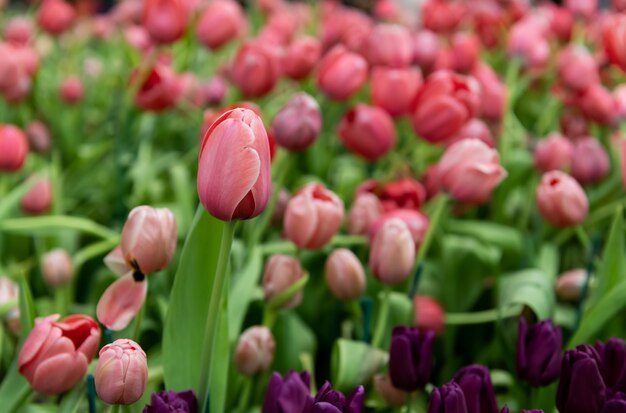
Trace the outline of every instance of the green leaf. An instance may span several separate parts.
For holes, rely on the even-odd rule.
[[[17,359],[15,359],[11,366],[7,375],[3,380],[0,389],[0,406],[2,406],[2,411],[6,413],[12,413],[16,411],[32,391],[31,387],[27,380],[18,372],[17,365]]]
[[[524,236],[517,230],[508,226],[493,222],[464,220],[453,220],[447,223],[446,228],[448,232],[470,236],[490,245],[494,245],[500,248],[507,253],[518,255],[523,251],[524,245]]]
[[[20,279],[19,300],[21,331],[21,340],[24,341],[34,326],[34,322],[36,315],[36,311],[35,306],[30,289],[27,278],[23,275]]]
[[[305,276],[299,279],[275,297],[270,300],[267,304],[269,308],[275,310],[280,308],[292,298],[297,293],[303,289],[309,280],[309,275],[305,273]]]
[[[254,295],[255,289],[257,288],[262,271],[262,252],[260,248],[254,248],[249,255],[248,262],[241,272],[237,274],[233,277],[233,285],[230,290],[229,299],[230,304],[228,308],[229,314],[229,335],[231,342],[235,341],[239,334],[249,305]]]
[[[12,209],[18,205],[21,201],[24,195],[38,182],[35,178],[31,180],[27,180],[22,183],[18,186],[14,188],[11,192],[2,197],[2,200],[0,200],[0,221],[10,213]]]
[[[303,366],[301,360],[301,355],[306,353],[314,355],[316,350],[317,344],[315,335],[308,325],[303,322],[298,315],[292,312],[280,312],[273,329],[273,333],[275,340],[277,349],[272,369],[281,373],[286,373],[289,369],[302,370]]]
[[[615,213],[615,217],[612,224],[608,239],[603,251],[601,263],[598,272],[598,282],[597,287],[590,297],[590,305],[593,306],[599,301],[619,283],[623,277],[623,272],[626,267],[626,258],[624,254],[625,247],[624,238],[624,231],[623,212],[622,208],[618,208]]]
[[[387,363],[387,353],[364,342],[342,339],[338,339],[333,348],[331,365],[332,367],[333,387],[338,390],[344,392],[349,392],[361,384],[365,385],[371,380],[372,376],[380,370]]]
[[[58,413],[76,413],[80,410],[78,410],[81,406],[86,400],[84,400],[86,393],[86,381],[84,380],[77,385],[67,394],[63,398],[61,403],[58,409]],[[84,411],[85,406],[82,406]]]
[[[553,278],[538,269],[527,269],[512,274],[503,276],[500,281],[500,308],[504,310],[509,307],[515,305],[525,305],[531,308],[539,319],[545,319],[551,317],[554,311],[555,301],[553,283]]]
[[[211,366],[211,373],[209,386],[210,390],[210,412],[224,412],[227,394],[228,376],[230,364],[230,351],[228,313],[226,299],[223,306],[218,323],[216,341]]]
[[[208,311],[210,294],[213,284],[224,224],[206,212],[199,206],[185,243],[171,293],[163,335],[163,353],[166,387],[171,390],[180,391],[190,389],[198,390],[201,369],[209,367],[200,365],[205,322]]]

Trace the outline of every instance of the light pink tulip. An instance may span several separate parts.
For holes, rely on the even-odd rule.
[[[570,45],[559,52],[557,63],[557,72],[559,81],[568,88],[574,90],[584,90],[590,86],[600,81],[597,65],[596,61],[589,51],[582,46]]]
[[[574,145],[572,157],[572,166],[571,175],[582,184],[587,184],[599,182],[607,176],[610,171],[610,161],[607,152],[600,142],[595,137],[584,137],[586,138],[577,139]]]
[[[413,41],[414,41],[414,51],[413,60],[425,73],[429,73],[434,66],[441,48],[440,40],[437,34],[428,30],[422,30],[415,33]]]
[[[534,158],[535,164],[540,171],[545,172],[553,170],[558,170],[569,171],[572,162],[574,147],[571,141],[558,132],[554,132],[544,139],[538,142],[535,151]]]
[[[67,251],[60,249],[55,249],[42,256],[42,273],[44,281],[51,286],[59,286],[68,283],[74,277],[74,269],[72,261]]]
[[[409,111],[417,93],[423,82],[422,75],[418,68],[402,68],[398,69],[382,67],[374,67],[371,76],[371,90],[372,100],[375,105],[382,108],[392,116],[396,117],[405,114]]]
[[[104,259],[105,265],[114,273],[119,276],[121,276],[133,270],[133,269],[126,260],[122,251],[121,246],[118,246],[110,252]]]
[[[299,280],[306,275],[298,259],[291,256],[277,254],[270,257],[265,265],[263,279],[263,287],[265,300],[269,302],[278,296]],[[282,308],[294,308],[301,302],[303,294],[302,291],[298,291],[286,302],[282,306]]]
[[[42,178],[30,189],[22,199],[21,203],[21,207],[24,212],[31,215],[38,215],[48,213],[51,207],[53,199],[52,184],[48,178]]]
[[[303,92],[300,92],[293,96],[290,100],[281,110],[274,119],[271,126],[272,134],[278,144],[286,149],[294,151],[301,151],[306,149],[314,143],[320,132],[322,124],[322,118],[320,108],[316,100],[311,96]]]
[[[143,25],[155,42],[161,44],[167,44],[172,43],[180,39],[184,34],[187,28],[189,13],[189,6],[186,0],[143,0],[142,21]]]
[[[370,242],[374,242],[373,241],[386,222],[391,219],[400,219],[405,223],[411,234],[411,236],[415,244],[415,248],[417,251],[422,243],[429,227],[429,221],[428,217],[419,211],[412,209],[404,209],[400,208],[386,212],[380,215],[377,220],[370,225],[368,233]]]
[[[578,182],[570,176],[560,171],[552,171],[544,174],[537,189],[536,196],[536,200],[539,211],[545,220],[555,227],[565,227],[577,225],[584,221],[588,212],[588,203],[587,196]]]
[[[396,134],[395,126],[392,119],[389,114],[380,108],[359,103],[345,114],[337,129],[338,134],[342,142],[349,150],[362,157],[370,161],[374,161],[385,155],[395,146]]]
[[[489,66],[483,62],[479,62],[473,67],[472,76],[476,79],[480,86],[480,111],[482,116],[487,119],[498,122],[502,119],[504,112],[506,100],[507,90],[506,86],[495,71]]]
[[[70,76],[63,81],[59,89],[59,93],[63,102],[70,105],[75,104],[81,101],[83,97],[84,93],[84,89],[82,81],[79,77],[75,76]]]
[[[348,214],[348,231],[350,234],[361,235],[367,234],[371,225],[376,221],[383,211],[383,208],[381,203],[377,196],[371,193],[359,193],[357,196]]]
[[[0,171],[7,172],[13,172],[21,169],[27,157],[29,148],[27,139],[24,133],[17,127],[13,125],[0,125]]]
[[[365,292],[366,282],[365,272],[361,263],[350,249],[340,248],[332,252],[328,257],[325,264],[325,276],[326,282],[332,294],[337,298],[341,300],[353,300],[358,298]]]
[[[274,360],[275,342],[270,329],[264,326],[254,326],[245,330],[241,335],[237,344],[234,355],[234,362],[238,371],[244,375],[250,377],[260,374],[268,370]]]
[[[34,120],[27,125],[26,130],[27,137],[30,144],[30,148],[34,151],[40,153],[45,153],[49,151],[52,145],[50,129],[49,131],[48,127],[44,123],[38,120]]]
[[[17,16],[10,19],[7,23],[4,29],[4,36],[6,41],[15,45],[26,45],[30,43],[33,37],[34,30],[32,21],[28,18],[24,16]]]
[[[398,218],[393,218],[384,222],[381,228],[372,240],[370,249],[369,268],[377,279],[386,284],[397,284],[403,282],[409,277],[415,258],[415,246],[410,231],[405,222]]]
[[[148,285],[146,281],[136,281],[131,271],[117,280],[108,287],[102,295],[97,305],[96,313],[98,320],[110,330],[117,331],[124,329],[137,314],[141,308],[145,300]]]
[[[72,6],[64,0],[44,0],[41,5],[38,12],[37,17],[38,24],[49,34],[53,36],[57,36],[61,34],[71,27],[76,17],[76,12]]]
[[[286,76],[295,80],[301,80],[307,77],[319,60],[321,55],[321,45],[318,39],[308,36],[304,36],[296,39],[290,43],[285,52],[283,59],[283,68]]]
[[[367,62],[364,58],[357,54],[349,51],[342,45],[337,45],[326,54],[320,62],[317,74],[317,86],[330,98],[334,100],[341,101],[346,100],[352,96],[363,86],[367,79],[367,74],[368,67]]]
[[[218,49],[234,39],[243,35],[247,30],[247,23],[246,18],[241,6],[236,1],[228,0],[212,1],[204,11],[201,16],[196,28],[196,34],[200,42],[207,47],[211,49]]]
[[[148,378],[148,367],[146,354],[136,342],[128,339],[120,339],[103,347],[99,353],[99,358],[95,374],[95,383],[96,391],[100,399],[109,404],[122,405],[129,405],[140,399],[146,390]]]
[[[264,96],[273,89],[277,82],[280,74],[279,57],[278,49],[270,44],[257,41],[249,41],[240,47],[234,59],[231,70],[231,74],[232,82],[240,89],[244,96],[249,97],[257,97]]]
[[[582,289],[587,277],[587,273],[585,269],[574,269],[561,274],[556,281],[555,290],[560,300],[577,302],[580,298]]]
[[[413,57],[413,42],[410,31],[406,28],[402,26],[393,24],[377,24],[370,33],[366,43],[367,57],[371,66],[380,65],[390,67],[401,68],[409,66]]]

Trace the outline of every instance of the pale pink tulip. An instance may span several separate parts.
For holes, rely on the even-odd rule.
[[[95,383],[96,391],[100,399],[109,404],[124,405],[132,404],[141,398],[145,391],[148,379],[148,367],[146,354],[136,342],[128,339],[120,339],[103,347],[99,353],[99,358],[95,374]]]
[[[148,285],[146,281],[136,281],[133,276],[133,273],[129,272],[117,280],[108,287],[102,295],[97,305],[96,311],[98,320],[110,330],[117,331],[124,329],[137,314],[141,308],[145,300]]]

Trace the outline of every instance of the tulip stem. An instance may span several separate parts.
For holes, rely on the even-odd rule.
[[[237,411],[240,413],[246,413],[248,405],[251,393],[252,393],[253,382],[254,378],[246,378],[240,395],[240,400]]]
[[[383,288],[380,306],[380,310],[378,316],[375,333],[372,342],[372,346],[377,348],[381,348],[384,339],[384,335],[386,330],[387,322],[389,315],[390,287],[386,285]]]
[[[141,324],[145,310],[145,300],[144,302],[141,306],[139,311],[135,318],[134,323],[132,339],[133,340],[138,343],[139,343],[141,334]],[[148,281],[144,281],[142,282],[146,282]]]
[[[217,327],[221,303],[227,293],[224,289],[227,273],[230,254],[234,233],[236,221],[226,221],[224,225],[219,254],[217,262],[204,331],[203,347],[201,359],[201,369],[200,386],[199,390],[202,409],[200,411],[205,412],[209,399],[210,374]]]

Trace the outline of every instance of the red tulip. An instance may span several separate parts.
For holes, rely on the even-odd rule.
[[[182,93],[178,80],[176,76],[169,67],[158,62],[150,71],[148,75],[139,89],[135,97],[135,104],[140,108],[144,110],[159,112],[172,107],[177,103]],[[135,69],[131,75],[131,84],[140,76],[140,69]]]
[[[422,16],[423,26],[427,29],[437,32],[449,32],[454,30],[458,27],[466,13],[466,8],[463,3],[458,1],[438,0],[428,0],[423,4],[422,11]]]
[[[568,46],[560,51],[557,63],[557,71],[559,80],[566,87],[575,91],[580,90],[584,90],[594,84],[599,83],[600,79],[596,62],[592,55],[582,46]]]
[[[621,14],[617,14],[612,16],[604,28],[602,35],[604,50],[611,63],[617,65],[622,71],[626,71],[626,15]]]
[[[438,336],[443,332],[445,325],[445,313],[440,303],[432,297],[424,295],[417,295],[413,298],[414,318],[416,326],[422,331],[434,331]]]
[[[414,48],[413,61],[426,73],[430,72],[434,66],[440,51],[441,47],[439,38],[436,33],[426,30],[422,30],[415,33],[413,41],[414,43]]]
[[[202,14],[196,28],[196,34],[200,42],[207,47],[211,49],[218,49],[234,39],[243,35],[247,30],[247,22],[241,6],[236,1],[228,0],[212,1]]]
[[[551,171],[544,174],[537,189],[536,196],[536,200],[539,211],[545,220],[556,227],[565,227],[577,225],[583,222],[587,216],[588,208],[588,202],[587,197],[582,188],[576,180],[568,175],[560,171]]]
[[[489,120],[496,121],[500,121],[503,117],[506,101],[507,91],[506,86],[493,69],[485,63],[479,62],[474,68],[472,74],[479,83],[481,90],[481,98],[480,103],[482,116]]]
[[[453,67],[456,71],[464,73],[470,72],[480,59],[480,40],[476,35],[468,33],[456,33],[452,40],[452,47]]]
[[[572,155],[572,176],[582,184],[586,184],[599,182],[607,176],[610,171],[610,161],[607,152],[598,140],[592,137],[584,137],[576,140]]]
[[[58,36],[67,30],[73,23],[76,17],[76,13],[74,9],[70,4],[63,0],[44,0],[40,7],[37,17],[38,24],[49,34],[53,36]]]
[[[161,44],[167,44],[175,42],[183,36],[187,28],[189,11],[186,0],[144,0],[143,4],[142,19],[142,23],[154,42]]]
[[[393,148],[396,138],[396,133],[394,124],[390,116],[383,110],[377,107],[370,106],[363,104],[358,104],[346,113],[338,127],[338,134],[343,144],[350,150],[362,157],[368,160],[373,161],[383,156]]]
[[[475,118],[470,120],[453,136],[445,142],[446,148],[462,140],[466,139],[475,138],[480,140],[488,146],[492,148],[495,147],[495,143],[488,126],[480,119]]]
[[[13,125],[0,125],[0,171],[7,172],[13,172],[21,169],[27,157],[29,148],[27,139],[25,135],[20,129]]]
[[[357,54],[349,51],[344,46],[338,45],[326,54],[320,63],[318,68],[317,79],[317,85],[330,99],[341,101],[346,100],[352,96],[363,86],[367,79],[367,75],[368,65],[364,58]]]
[[[408,112],[417,93],[423,82],[422,75],[418,68],[408,68],[398,69],[382,67],[375,67],[372,72],[371,87],[372,100],[375,105],[380,107],[385,110],[392,116],[399,116]]]
[[[560,128],[563,134],[573,139],[580,137],[585,136],[589,134],[589,128],[588,121],[584,117],[577,113],[567,112],[561,116],[560,123]]]
[[[615,121],[617,114],[617,102],[606,88],[599,83],[595,83],[590,86],[572,98],[573,104],[578,107],[588,119],[602,124],[609,125]]]
[[[540,10],[547,15],[550,22],[550,26],[551,34],[561,41],[564,42],[569,42],[571,38],[573,29],[573,17],[570,11],[563,7],[553,4],[547,3],[540,6]]]
[[[370,32],[366,46],[368,60],[371,66],[381,65],[389,67],[401,68],[409,66],[413,57],[413,42],[409,30],[402,26],[390,24],[379,24]]]
[[[307,77],[319,60],[321,55],[321,44],[315,37],[305,36],[291,42],[291,44],[287,47],[283,61],[285,75],[294,80],[301,80]]]
[[[240,89],[244,96],[249,97],[259,97],[264,95],[271,91],[276,84],[280,74],[278,55],[276,49],[270,45],[257,42],[247,42],[240,47],[234,60],[231,71],[232,82]]]
[[[506,32],[508,23],[506,14],[502,7],[498,4],[494,2],[479,2],[472,8],[473,26],[483,45],[487,48],[493,49],[502,44],[502,34]]]
[[[574,15],[585,19],[590,20],[596,15],[598,6],[598,0],[565,0],[565,7]]]
[[[70,105],[75,104],[81,101],[84,94],[84,89],[83,84],[80,78],[76,76],[70,76],[63,81],[60,87],[59,93],[63,102]]]
[[[558,132],[554,132],[544,139],[538,142],[536,147],[534,156],[535,164],[540,171],[544,172],[548,172],[552,170],[562,170],[566,171],[570,169],[574,150],[574,147],[570,141]]]
[[[21,207],[24,212],[28,214],[35,215],[45,214],[50,210],[52,203],[52,197],[53,195],[51,181],[47,178],[42,179],[31,188],[22,199],[21,203]]]
[[[26,17],[21,16],[17,16],[10,19],[7,23],[4,29],[4,36],[6,41],[12,44],[20,46],[29,44],[33,37],[34,28],[31,20]]]

